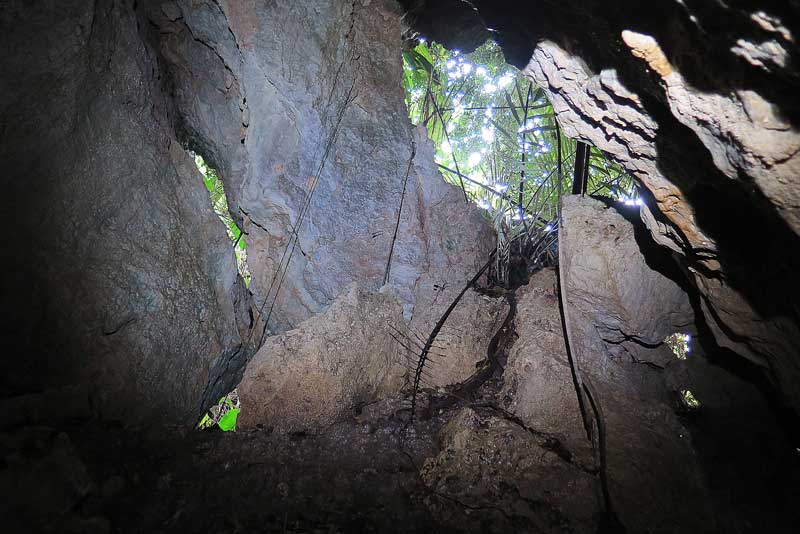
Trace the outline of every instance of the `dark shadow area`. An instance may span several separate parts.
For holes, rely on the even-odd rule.
[[[466,2],[440,2],[401,0],[409,13],[409,23],[427,37],[468,52],[477,45],[471,36],[489,33],[503,48],[509,63],[521,69],[528,63],[536,43],[544,39],[550,39],[583,59],[594,73],[611,66],[626,71],[626,65],[636,61],[621,40],[621,32],[626,29],[651,35],[655,38],[672,64],[677,67],[690,85],[701,91],[725,95],[732,91],[745,89],[752,90],[779,104],[781,114],[796,126],[800,120],[800,106],[794,97],[800,86],[800,78],[795,74],[798,52],[796,44],[785,36],[786,32],[796,40],[800,18],[797,7],[781,1],[757,2],[748,0],[729,3],[701,2],[654,2],[643,9],[639,3],[626,1],[613,3],[590,1],[545,2],[534,5],[517,0]],[[763,68],[752,64],[730,50],[741,40],[756,44],[772,40],[778,42],[786,54],[782,65],[770,64]],[[775,30],[769,32],[752,17],[753,13],[763,13]],[[660,92],[655,74],[648,86],[640,86],[655,95]]]

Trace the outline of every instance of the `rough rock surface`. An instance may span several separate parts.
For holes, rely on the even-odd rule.
[[[624,525],[632,532],[713,531],[715,522],[704,478],[687,428],[676,412],[678,394],[662,370],[676,359],[660,341],[679,326],[684,330],[692,317],[686,295],[677,284],[647,265],[635,237],[635,225],[606,204],[589,198],[565,197],[561,241],[565,258],[562,266],[572,331],[571,346],[581,382],[589,382],[602,415],[607,447],[609,489],[613,505]],[[564,342],[558,304],[556,275],[551,269],[534,273],[528,285],[518,289],[517,340],[509,352],[499,402],[529,427],[556,437],[579,465],[595,466],[591,445],[586,434]],[[589,399],[584,396],[587,413],[594,419]]]
[[[259,313],[251,308],[252,297],[237,276],[231,247],[186,148],[201,153],[224,180],[231,213],[246,233],[255,304],[270,315],[270,331],[284,331],[325,308],[354,280],[376,290],[388,279],[411,314],[417,294],[438,284],[466,282],[491,248],[492,233],[477,211],[435,172],[430,141],[408,122],[401,85],[400,8],[388,0],[256,3],[197,1],[98,2],[91,4],[73,1],[44,6],[12,1],[1,9],[3,55],[1,154],[11,203],[3,211],[3,222],[15,231],[4,234],[3,350],[17,354],[2,383],[4,396],[75,385],[90,385],[93,409],[109,415],[156,416],[187,423],[235,385],[252,348],[247,344],[260,341]],[[284,256],[295,230],[300,237],[297,247]]]
[[[243,409],[239,421],[244,428],[262,425],[284,431],[317,431],[381,398],[399,393],[402,388],[412,383],[418,355],[428,333],[418,334],[404,320],[400,301],[387,285],[380,294],[353,283],[326,311],[303,322],[295,329],[269,338],[248,364],[238,390]],[[469,325],[469,328],[447,330],[438,337],[427,364],[421,387],[435,388],[462,382],[475,373],[476,363],[485,359],[489,342],[502,323],[503,301],[479,295],[470,290],[451,317],[454,325]],[[427,317],[420,323],[426,326],[433,317]]]
[[[570,304],[587,317],[605,342],[630,346],[637,344],[648,346],[658,345],[670,334],[684,331],[695,321],[687,292],[674,281],[657,270],[665,271],[671,267],[672,259],[667,254],[662,265],[651,254],[649,265],[642,249],[649,237],[641,236],[642,246],[636,239],[636,224],[641,232],[644,228],[636,212],[626,213],[633,223],[621,214],[628,206],[606,204],[599,200],[575,195],[563,198],[563,230],[561,235],[564,263],[562,270],[565,277]],[[684,276],[674,267],[671,274],[677,277]]]
[[[33,4],[21,1],[5,2],[0,11],[3,80],[0,84],[0,150],[7,201],[2,211],[3,225],[13,231],[3,232],[2,351],[10,356],[1,384],[4,396],[79,384],[90,389],[93,410],[105,415],[154,416],[187,423],[236,382],[235,370],[243,365],[247,353],[242,347],[248,324],[236,321],[249,307],[238,280],[231,245],[212,210],[200,174],[170,128],[168,100],[163,92],[154,48],[150,44],[149,26],[129,3],[100,0]]]
[[[477,364],[487,358],[490,343],[508,314],[508,306],[502,298],[495,298],[480,294],[473,290],[469,290],[464,295],[445,323],[441,331],[437,336],[431,351],[430,360],[426,365],[426,385],[435,387],[465,382],[476,370]],[[432,327],[444,313],[455,297],[464,288],[462,283],[459,287],[446,287],[436,290],[432,299],[429,293],[420,294],[415,314],[408,328],[417,334],[417,347],[423,346]],[[414,357],[421,352],[416,349]]]
[[[675,358],[662,342],[668,334],[685,330],[692,318],[687,296],[677,284],[647,264],[634,235],[638,221],[629,222],[612,207],[590,198],[571,196],[563,200],[563,224],[560,237],[563,275],[571,330],[570,345],[581,382],[588,382],[602,413],[607,439],[609,488],[623,522],[634,531],[658,532],[705,531],[713,529],[714,521],[705,483],[687,429],[676,413],[676,393],[670,390],[662,371]],[[652,517],[668,517],[672,513],[673,524],[652,524]],[[659,268],[664,271],[672,260],[668,255]],[[592,409],[587,395],[586,410]]]
[[[491,248],[493,234],[476,207],[465,204],[462,192],[442,180],[433,162],[433,147],[422,128],[414,130],[408,121],[402,86],[400,8],[390,0],[251,3],[178,0],[165,4],[154,2],[148,14],[160,29],[160,47],[176,95],[182,134],[221,171],[233,216],[243,221],[256,300],[271,307],[279,284],[281,288],[269,324],[274,333],[291,328],[315,313],[322,311],[353,281],[375,290],[384,285],[390,255],[392,264],[388,277],[410,312],[420,291],[432,291],[433,284],[463,284],[478,269]],[[290,245],[296,229],[300,238],[296,249]]]
[[[434,494],[426,499],[426,504],[435,518],[443,524],[461,531],[502,532],[593,532],[593,522],[598,509],[595,490],[595,477],[571,462],[548,436],[535,433],[514,422],[490,413],[484,414],[470,408],[463,408],[439,431],[439,454],[427,460],[421,471],[421,477]],[[452,506],[453,500],[471,513]]]
[[[577,457],[587,464],[591,462],[591,445],[586,437],[567,355],[559,308],[556,274],[552,269],[546,269],[533,275],[528,284],[517,289],[516,340],[510,350],[503,375],[503,386],[498,396],[504,408],[537,429],[555,436]]]
[[[243,411],[238,421],[245,428],[261,424],[284,431],[310,431],[317,430],[377,399],[379,395],[398,391],[404,383],[407,368],[401,347],[393,340],[392,333],[404,327],[402,308],[397,298],[390,294],[370,292],[354,284],[324,312],[303,322],[296,329],[269,338],[248,365],[238,389]]]
[[[800,107],[795,96],[800,86],[796,62],[800,18],[795,5],[744,0],[733,5],[658,1],[641,10],[635,2],[621,2],[611,7],[601,2],[567,1],[535,7],[513,0],[451,4],[451,9],[470,13],[442,15],[437,2],[407,1],[410,25],[428,31],[427,37],[437,39],[440,33],[453,46],[468,52],[475,38],[456,39],[457,25],[468,31],[480,20],[502,47],[508,60],[519,67],[547,92],[565,132],[605,151],[623,165],[644,187],[643,217],[657,242],[682,254],[684,264],[701,295],[704,318],[720,344],[766,368],[797,412],[800,408],[800,365],[795,348],[800,340],[800,317],[795,303],[800,293],[800,283],[793,274],[800,268],[800,172]]]

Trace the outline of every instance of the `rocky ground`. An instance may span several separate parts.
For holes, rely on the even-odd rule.
[[[555,274],[546,268],[513,293],[513,306],[506,307],[488,346],[486,360],[479,362],[471,379],[446,387],[426,388],[419,394],[417,416],[409,426],[409,392],[349,406],[318,426],[296,430],[258,423],[255,416],[235,433],[114,424],[86,417],[92,411],[65,393],[58,399],[28,399],[9,408],[25,418],[6,416],[0,436],[2,511],[7,532],[183,532],[595,532],[611,524],[600,492],[599,465],[581,425],[560,330]],[[752,386],[743,397],[742,383],[704,360],[701,381],[691,384],[709,407],[698,415],[682,412],[677,404],[671,408],[699,467],[665,475],[643,448],[662,454],[662,465],[674,467],[676,445],[651,439],[651,433],[666,431],[662,428],[632,433],[617,419],[647,420],[628,403],[604,397],[611,450],[608,477],[614,509],[631,532],[756,532],[764,524],[773,532],[790,532],[798,459],[790,456],[774,421],[764,419],[763,397]],[[644,503],[653,495],[665,505]],[[687,473],[696,479],[675,482]],[[60,413],[42,408],[58,404]],[[636,484],[650,484],[636,494]]]

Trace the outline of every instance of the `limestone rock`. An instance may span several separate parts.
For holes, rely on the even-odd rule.
[[[591,447],[584,430],[565,346],[558,301],[558,294],[556,274],[552,269],[546,269],[534,274],[527,285],[517,289],[517,314],[515,319],[517,339],[511,347],[503,376],[503,387],[499,395],[504,408],[523,420],[526,424],[546,433],[556,436],[572,454],[591,465]]]
[[[400,301],[388,286],[379,294],[353,283],[326,311],[303,322],[295,329],[269,338],[248,365],[238,389],[242,406],[239,420],[244,427],[263,425],[284,431],[317,430],[346,415],[357,413],[362,406],[383,397],[398,393],[412,382],[418,355],[425,338],[405,322]],[[432,350],[421,387],[445,386],[464,381],[475,372],[476,363],[485,359],[489,342],[505,317],[503,301],[482,296],[472,291],[467,293],[454,314],[454,325],[469,324],[469,329],[445,330]]]
[[[464,284],[479,267],[492,247],[493,234],[474,205],[465,203],[462,192],[443,181],[434,164],[432,145],[423,128],[414,129],[408,121],[402,86],[400,9],[391,1],[257,3],[246,7],[233,3],[177,1],[185,16],[173,22],[156,9],[150,15],[161,29],[160,46],[174,83],[183,136],[220,169],[234,217],[242,221],[248,245],[248,258],[256,301],[277,299],[270,321],[271,332],[282,332],[326,308],[353,280],[375,290],[384,285],[390,256],[389,280],[410,311],[419,291],[430,291],[433,284]],[[287,270],[276,298],[274,278]],[[299,237],[298,246],[291,251],[296,226]],[[291,44],[283,42],[278,35],[292,35]]]
[[[235,371],[248,356],[243,347],[248,325],[237,323],[236,314],[249,308],[247,300],[235,303],[239,285],[231,245],[212,209],[200,175],[171,129],[169,105],[146,24],[132,4],[101,0],[91,3],[71,1],[35,5],[21,1],[5,2],[0,14],[4,81],[0,86],[2,137],[0,157],[6,170],[4,180],[9,201],[2,212],[4,226],[16,229],[3,234],[2,344],[4,353],[14,355],[3,374],[2,387],[13,395],[79,385],[89,387],[95,413],[130,419],[148,416],[189,425],[208,403],[236,383]]]
[[[693,312],[686,292],[674,281],[653,268],[665,270],[671,267],[672,259],[667,256],[664,264],[658,265],[650,258],[653,267],[649,266],[635,235],[636,227],[618,212],[626,206],[608,206],[598,200],[569,195],[563,199],[563,230],[561,234],[564,262],[562,269],[565,277],[570,304],[590,320],[604,341],[616,344],[631,342],[652,346],[659,344],[670,334],[683,331],[693,323]],[[682,277],[682,273],[673,267],[673,275]],[[636,212],[629,214],[634,220],[638,219]],[[640,232],[644,230],[642,223],[637,221]],[[649,240],[649,236],[640,236],[640,240]]]
[[[437,2],[405,0],[411,26],[425,29],[430,40],[442,34],[464,51],[470,51],[474,39],[453,40],[458,25],[467,32],[478,18],[496,36],[508,61],[521,69],[546,91],[565,133],[596,146],[617,161],[642,185],[642,217],[656,242],[682,255],[684,267],[701,296],[703,313],[718,342],[765,368],[797,412],[800,407],[800,361],[794,348],[800,341],[800,315],[796,306],[800,284],[795,274],[800,268],[800,172],[800,109],[796,97],[800,81],[795,60],[800,22],[796,9],[780,3],[767,7],[751,1],[738,4],[690,5],[680,2],[654,2],[646,12],[626,0],[614,9],[575,0],[534,8],[512,0],[459,6],[464,13],[441,16]]]
[[[470,377],[476,370],[477,364],[486,359],[490,342],[503,323],[508,313],[508,306],[502,298],[494,298],[469,290],[464,295],[450,316],[434,342],[429,362],[426,366],[426,385],[433,387],[461,383]],[[416,312],[408,328],[418,334],[417,345],[423,345],[430,331],[463,286],[440,288],[431,294],[420,294]]]
[[[691,324],[692,314],[685,291],[661,272],[669,273],[672,257],[651,254],[664,250],[648,245],[649,236],[645,233],[637,243],[635,232],[643,228],[635,216],[629,221],[612,207],[594,199],[571,196],[563,200],[563,225],[561,229],[562,266],[571,331],[570,346],[582,381],[590,384],[594,400],[602,414],[607,439],[609,487],[620,517],[630,530],[652,532],[707,531],[715,524],[707,497],[707,490],[696,459],[688,430],[676,414],[674,396],[662,371],[674,357],[662,341],[670,332],[683,331]],[[671,518],[668,525],[654,518]],[[587,397],[586,411],[593,413]]]
[[[250,362],[238,387],[242,411],[238,421],[245,428],[259,424],[285,431],[311,430],[325,426],[348,413],[354,413],[358,406],[374,401],[379,395],[399,391],[405,381],[407,369],[401,348],[392,337],[393,332],[403,328],[402,308],[395,296],[385,293],[374,293],[353,285],[328,310],[302,323],[295,329],[280,335],[270,337]]]

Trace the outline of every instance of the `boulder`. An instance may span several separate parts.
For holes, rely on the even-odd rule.
[[[392,337],[396,331],[403,328],[402,308],[396,297],[388,293],[371,292],[353,284],[328,310],[301,323],[296,329],[269,338],[249,363],[238,389],[242,410],[238,423],[245,428],[262,425],[284,431],[305,431],[323,428],[346,414],[355,414],[363,405],[373,402],[379,395],[398,392],[406,379],[407,366],[402,349]]]

